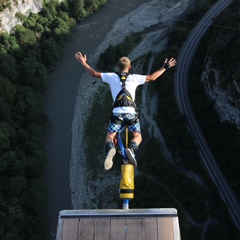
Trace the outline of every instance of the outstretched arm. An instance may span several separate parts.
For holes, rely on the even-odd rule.
[[[176,65],[176,60],[173,58],[169,59],[171,60],[165,59],[164,65],[161,68],[150,75],[147,75],[146,78],[146,82],[153,81],[154,81],[166,71],[166,69],[168,69]]]
[[[87,64],[87,59],[86,55],[82,55],[82,53],[80,52],[79,52],[75,53],[75,55],[76,59],[80,62],[87,72],[93,77],[95,77],[101,79],[101,72],[98,72],[94,70],[94,69]]]

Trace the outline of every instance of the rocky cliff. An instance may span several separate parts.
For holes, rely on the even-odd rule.
[[[6,2],[4,11],[0,12],[0,31],[3,32],[11,33],[16,25],[21,23],[20,19],[15,18],[15,14],[19,12],[27,16],[31,13],[38,13],[42,8],[43,4],[43,0],[33,0],[35,1],[29,0],[11,0]],[[57,0],[60,2],[63,0]]]

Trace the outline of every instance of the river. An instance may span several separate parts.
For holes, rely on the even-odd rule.
[[[69,177],[69,163],[71,156],[71,146],[72,132],[71,127],[73,119],[75,103],[77,95],[77,90],[80,78],[84,71],[74,57],[75,52],[79,50],[88,55],[92,54],[97,47],[103,40],[105,36],[112,28],[114,21],[128,13],[143,3],[149,1],[143,0],[109,0],[107,5],[91,16],[86,20],[75,30],[71,39],[65,49],[63,58],[60,62],[55,71],[50,74],[47,79],[48,83],[48,89],[44,97],[45,112],[48,116],[48,122],[45,137],[45,148],[48,159],[48,163],[46,168],[45,177],[47,192],[47,214],[49,230],[49,239],[55,239],[55,236],[59,211],[72,208],[70,196]]]

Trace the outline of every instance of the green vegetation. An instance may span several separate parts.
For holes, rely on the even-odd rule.
[[[32,13],[27,17],[19,13],[15,16],[22,20],[22,25],[17,25],[13,34],[1,33],[0,38],[0,218],[5,220],[0,222],[0,239],[7,240],[46,239],[47,230],[46,217],[46,195],[44,183],[42,179],[42,175],[47,162],[47,157],[44,151],[42,139],[45,129],[45,124],[47,120],[43,107],[43,94],[47,87],[46,78],[49,72],[53,70],[61,59],[65,45],[69,40],[77,21],[86,17],[107,1],[75,1],[64,1],[60,3],[57,1],[45,1],[42,11],[37,14]],[[0,9],[7,6],[7,1],[1,1]],[[81,3],[80,10],[77,6]]]

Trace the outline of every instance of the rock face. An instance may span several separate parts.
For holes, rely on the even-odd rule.
[[[31,13],[37,13],[41,11],[43,4],[43,0],[11,0],[7,3],[11,3],[9,8],[7,8],[2,12],[0,12],[0,31],[3,32],[11,33],[16,25],[21,23],[20,19],[15,18],[15,14],[19,12],[27,16]],[[59,0],[60,3],[63,0]]]
[[[239,130],[240,128],[240,84],[236,79],[232,79],[232,82],[226,86],[226,83],[224,82],[224,78],[220,73],[218,69],[212,67],[211,60],[210,57],[206,65],[206,69],[202,75],[202,81],[204,84],[205,90],[209,98],[215,102],[215,108],[217,111],[222,122],[223,121],[227,121],[236,125]],[[209,79],[209,75],[214,75],[215,81],[213,84]]]
[[[32,13],[36,13],[40,11],[42,7],[43,3],[43,1],[41,0],[34,0],[36,1],[28,0],[19,0],[15,1],[11,0],[11,6],[10,8],[6,8],[3,12],[0,13],[0,18],[1,24],[0,28],[1,32],[5,32],[10,33],[12,32],[14,27],[18,24],[21,24],[21,21],[19,19],[15,18],[15,14],[19,12],[27,16],[32,12]]]

